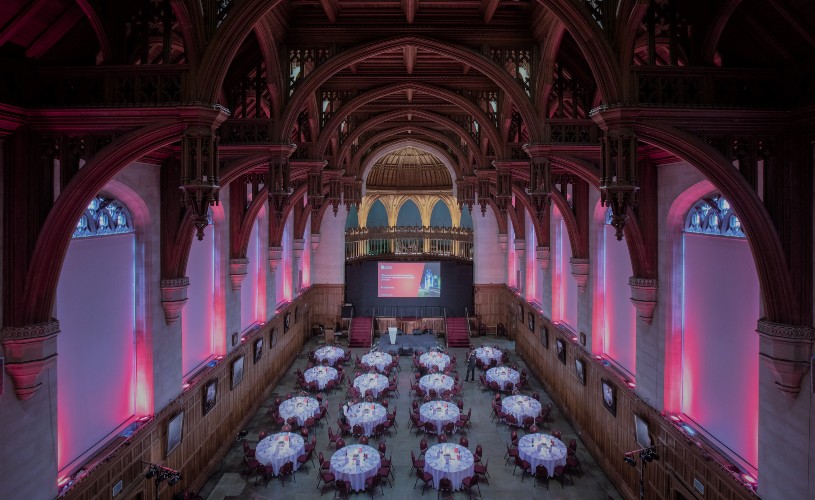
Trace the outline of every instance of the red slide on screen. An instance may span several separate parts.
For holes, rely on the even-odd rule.
[[[440,297],[439,262],[383,262],[378,265],[378,297],[401,297],[405,298],[428,297]]]

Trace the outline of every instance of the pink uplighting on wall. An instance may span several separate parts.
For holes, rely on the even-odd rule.
[[[186,275],[190,278],[190,285],[187,291],[188,301],[182,310],[182,374],[186,376],[196,369],[213,354],[213,330],[214,292],[214,252],[215,228],[211,225],[204,234],[204,239],[200,241],[194,238],[191,247],[187,263]]]
[[[247,268],[247,274],[242,283],[240,292],[241,296],[241,318],[240,327],[242,331],[252,325],[258,318],[258,285],[259,243],[260,237],[259,232],[260,224],[258,220],[255,220],[249,241],[246,255],[249,262]]]
[[[134,416],[136,409],[136,352],[134,335],[135,319],[135,234],[71,240],[58,283],[56,315],[59,319],[61,331],[56,340],[59,357],[57,365],[57,470],[66,469],[102,443],[104,439]]]
[[[626,240],[616,241],[614,228],[609,225],[604,225],[603,233],[605,254],[604,273],[604,291],[603,304],[604,308],[603,351],[633,377],[636,373],[636,311],[630,300],[631,290],[628,284],[629,277],[633,274]]]
[[[759,339],[755,332],[756,324],[759,317],[759,289],[756,271],[747,241],[743,239],[684,234],[684,281],[682,381],[682,412],[753,468],[758,467],[758,359]]]

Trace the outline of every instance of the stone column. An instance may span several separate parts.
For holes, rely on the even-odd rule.
[[[8,384],[0,398],[0,440],[3,444],[4,453],[0,454],[0,498],[55,498],[57,494],[57,461],[56,452],[57,364],[56,340],[60,330],[58,321],[54,319],[46,323],[19,327],[7,327],[0,331],[5,359],[5,370],[14,385]]]
[[[812,489],[811,455],[815,434],[811,409],[814,401],[810,376],[805,377],[810,368],[810,359],[815,332],[812,327],[788,325],[759,320],[757,331],[760,336],[759,355],[760,360],[759,375],[759,473],[758,494],[763,498],[810,498]]]
[[[542,295],[541,302],[542,308],[542,312],[544,316],[551,319],[552,315],[552,281],[550,247],[546,246],[538,246],[536,249],[536,257],[538,265],[541,267]]]
[[[300,276],[303,264],[302,259],[305,246],[305,241],[302,237],[297,239],[294,239],[293,246],[294,266],[293,264],[293,276],[292,278],[294,290],[296,292],[293,296],[299,295],[301,286],[301,280]]]
[[[518,277],[518,283],[516,283],[518,290],[523,298],[527,299],[526,294],[526,271],[525,266],[526,262],[525,257],[525,247],[526,241],[523,239],[514,239],[515,255],[515,268]],[[520,273],[517,273],[519,269]]]

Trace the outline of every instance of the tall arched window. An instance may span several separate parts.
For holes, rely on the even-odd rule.
[[[397,217],[397,226],[422,226],[422,221],[419,209],[413,200],[406,200],[400,208]]]
[[[115,199],[101,195],[94,198],[78,221],[63,263],[57,288],[56,314],[61,331],[57,338],[57,377],[58,433],[57,437],[58,469],[69,471],[101,446],[136,415],[136,362],[135,335],[136,307],[136,240],[131,215],[125,206]],[[87,398],[90,390],[94,397]]]
[[[759,339],[755,331],[759,314],[759,284],[753,258],[738,218],[724,198],[717,194],[699,200],[687,213],[682,240],[683,251],[682,316],[682,376],[681,411],[708,436],[724,447],[735,460],[755,470],[758,464],[758,365]]]
[[[432,210],[430,220],[430,227],[452,227],[452,219],[449,208],[442,200],[438,200],[435,204]]]

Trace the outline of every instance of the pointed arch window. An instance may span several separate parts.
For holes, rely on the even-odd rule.
[[[134,233],[134,229],[131,215],[125,206],[115,199],[105,197],[100,195],[92,199],[85,211],[78,221],[72,237],[78,238],[113,235],[118,234]]]
[[[729,202],[719,194],[701,199],[690,209],[687,215],[684,228],[685,233],[693,233],[738,238],[746,238],[738,217],[733,211]]]

